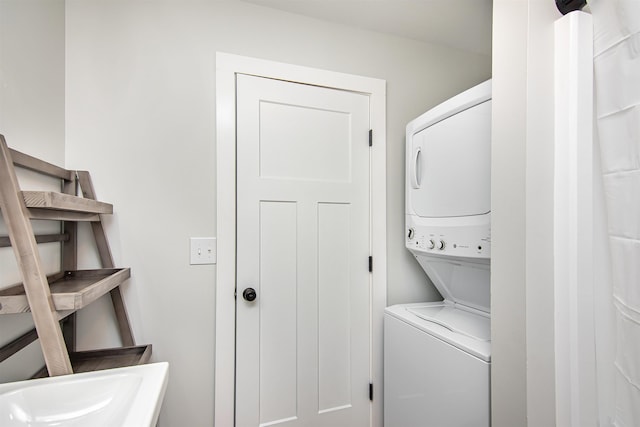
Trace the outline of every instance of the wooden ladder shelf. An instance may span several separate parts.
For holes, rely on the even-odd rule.
[[[9,235],[0,237],[0,247],[12,246],[23,282],[0,291],[0,314],[32,312],[35,328],[0,348],[0,363],[39,338],[46,366],[33,377],[52,376],[146,363],[151,355],[151,345],[136,346],[125,307],[120,287],[130,276],[130,268],[115,268],[102,222],[102,216],[114,212],[111,204],[97,201],[90,176],[87,171],[67,170],[9,148],[4,137],[0,134],[0,207]],[[110,292],[123,347],[80,352],[75,351],[75,312]],[[90,222],[103,269],[91,270],[77,270],[77,225],[80,220]],[[61,180],[61,192],[43,191],[21,191],[15,170],[16,166]],[[61,272],[48,276],[44,273],[37,245],[49,242],[61,242]],[[60,234],[35,235],[31,223],[31,219],[61,221]],[[77,196],[78,186],[82,191],[82,196]]]

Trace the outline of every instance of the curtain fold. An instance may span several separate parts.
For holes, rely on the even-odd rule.
[[[602,179],[606,204],[612,278],[611,292],[613,323],[611,333],[614,337],[613,366],[608,367],[598,364],[600,370],[610,370],[613,396],[607,397],[612,402],[605,417],[600,417],[601,425],[612,425],[620,427],[640,427],[640,0],[592,0],[590,4],[594,25],[594,72],[596,104],[595,108],[597,133],[601,153]],[[605,380],[600,380],[599,388],[603,388]]]

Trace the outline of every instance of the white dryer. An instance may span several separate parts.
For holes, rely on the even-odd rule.
[[[489,80],[458,95],[430,110],[407,125],[406,142],[406,245],[442,295],[444,301],[391,306],[385,310],[384,333],[385,427],[490,427],[490,256],[491,250],[490,225],[491,81]]]

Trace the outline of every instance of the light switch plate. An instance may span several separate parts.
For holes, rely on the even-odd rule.
[[[212,237],[192,237],[190,240],[190,265],[209,264],[216,264],[217,258],[216,238]]]

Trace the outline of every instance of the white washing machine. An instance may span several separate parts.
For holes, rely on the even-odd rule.
[[[445,299],[439,302],[395,305],[386,309],[384,323],[385,427],[490,427],[490,242],[490,166],[491,84],[489,80],[458,95],[430,110],[407,125],[406,145],[406,246]]]

